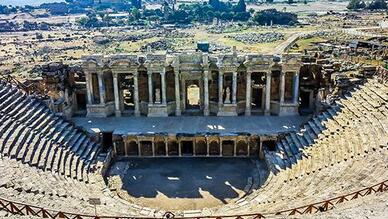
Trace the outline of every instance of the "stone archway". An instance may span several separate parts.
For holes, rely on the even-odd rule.
[[[131,141],[127,143],[127,149],[126,151],[128,156],[138,156],[138,145],[136,141]]]
[[[223,141],[222,142],[222,155],[225,156],[234,156],[234,141],[232,140],[225,140]]]
[[[220,154],[220,147],[218,142],[216,141],[211,141],[209,144],[209,155],[215,156],[219,156]]]
[[[246,142],[242,140],[241,140],[237,142],[236,150],[236,154],[239,156],[247,156],[248,154],[248,146],[247,142]]]
[[[207,154],[207,145],[205,141],[206,140],[198,140],[196,143],[196,155],[201,156],[206,156]]]

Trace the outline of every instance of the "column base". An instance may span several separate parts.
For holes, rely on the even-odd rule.
[[[181,110],[179,109],[180,110],[176,110],[175,113],[176,116],[181,116]]]
[[[121,111],[117,110],[115,112],[115,116],[117,117],[121,117],[122,115]]]
[[[167,105],[163,105],[149,104],[148,107],[148,112],[147,116],[150,117],[168,117]]]
[[[87,117],[107,117],[111,115],[115,114],[114,103],[115,102],[107,102],[109,103],[101,104],[88,104],[87,107]]]
[[[238,115],[237,110],[237,104],[223,104],[219,109],[217,115],[218,116],[236,116]]]
[[[134,115],[137,117],[139,117],[141,115],[140,112],[141,111],[135,111]]]
[[[251,116],[251,109],[245,109],[245,116]]]
[[[209,109],[205,109],[207,110],[204,110],[204,116],[209,116],[210,114],[210,113]]]

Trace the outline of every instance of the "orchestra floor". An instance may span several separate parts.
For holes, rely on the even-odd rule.
[[[190,210],[214,207],[236,201],[244,196],[254,185],[258,186],[266,180],[257,176],[266,176],[268,172],[263,161],[259,161],[246,158],[158,158],[151,159],[140,158],[133,158],[129,159],[122,159],[112,164],[107,177],[114,177],[109,180],[111,187],[119,188],[120,197],[126,200],[146,207],[173,210]],[[261,174],[257,173],[261,170]]]

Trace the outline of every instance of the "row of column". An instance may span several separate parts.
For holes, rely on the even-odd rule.
[[[153,72],[148,69],[149,104],[160,104],[164,106],[167,106],[166,87],[166,75],[165,70],[158,72],[161,76],[161,102],[154,102],[154,93],[152,76]],[[245,115],[251,115],[252,85],[251,74],[252,76],[252,71],[247,71],[246,80],[246,104]],[[205,70],[203,75],[204,85],[204,115],[208,116],[210,111],[209,108],[209,71]],[[266,115],[270,114],[271,77],[271,72],[266,72],[265,101],[265,109],[264,111]],[[118,73],[113,73],[113,81],[116,117],[121,115],[118,81]],[[176,115],[181,116],[180,91],[179,84],[180,86],[179,70],[175,72],[175,87],[176,109]],[[134,81],[134,97],[135,115],[140,116],[139,102],[138,73],[133,71]],[[224,88],[223,82],[224,80],[224,72],[220,70],[218,80],[219,91],[218,94],[218,107],[221,108],[225,104],[223,96]],[[294,104],[298,104],[299,90],[299,72],[293,72],[293,98],[292,100]],[[99,92],[100,104],[105,104],[105,85],[102,71],[101,73],[97,73]],[[92,74],[86,74],[87,97],[89,104],[93,103],[93,95]],[[285,72],[281,72],[279,89],[280,105],[284,104],[285,86]],[[237,104],[237,72],[233,72],[232,81],[232,99],[231,104]]]
[[[85,76],[86,80],[87,96],[88,104],[93,104],[93,98],[95,94],[94,93],[92,76],[94,76],[90,73],[86,73]],[[100,104],[105,104],[105,96],[106,94],[105,89],[105,85],[104,81],[103,72],[98,72],[100,73],[96,73],[97,75],[99,91]]]
[[[113,75],[113,83],[114,93],[115,111],[115,115],[117,116],[121,116],[120,104],[120,100],[118,75],[119,73],[114,72]],[[132,72],[133,78],[134,90],[133,96],[134,102],[134,112],[135,116],[140,116],[139,94],[138,83],[138,73],[136,72]]]
[[[217,154],[211,154],[210,147],[210,143],[206,141],[206,154],[200,155],[202,154],[197,153],[196,141],[192,141],[193,149],[192,147],[193,153],[189,156],[224,156],[223,149],[223,145],[224,147],[223,141],[218,142],[218,149],[219,153]],[[137,147],[137,155],[135,156],[145,156],[142,152],[142,142],[151,142],[151,145],[152,155],[147,155],[150,156],[160,156],[160,155],[156,153],[155,141],[150,141],[144,140],[142,141],[136,141]],[[249,143],[245,142],[244,146],[245,156],[250,156],[251,154],[251,148]],[[168,141],[165,141],[164,144],[165,154],[162,155],[167,156],[173,156],[169,154],[170,150],[169,146]],[[172,155],[175,156],[184,156],[186,155],[182,153],[182,149],[183,145],[182,142],[177,142],[178,144],[178,155]],[[232,156],[236,156],[239,154],[237,150],[237,142],[233,140],[233,152]],[[123,144],[125,153],[127,155],[130,153],[127,151],[127,147],[128,148],[126,143]],[[260,140],[258,149],[262,150],[262,143]],[[115,142],[114,145],[116,153],[117,153],[117,145]],[[231,141],[229,140],[224,140],[227,141]],[[259,154],[261,157],[260,153]]]

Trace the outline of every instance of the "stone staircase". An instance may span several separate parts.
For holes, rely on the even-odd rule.
[[[83,181],[88,181],[88,175],[90,167],[95,161],[100,149],[99,145],[93,142],[84,134],[70,123],[54,115],[46,105],[38,99],[27,95],[24,92],[10,84],[0,81],[0,154],[22,162],[46,171],[51,171],[66,176]]]
[[[245,199],[240,206],[228,205],[216,210],[215,214],[219,213],[242,214],[250,212],[274,212],[321,201],[355,191],[382,182],[388,178],[388,85],[379,83],[375,80],[370,80],[363,85],[356,88],[330,108],[314,116],[296,133],[290,133],[280,138],[276,145],[276,151],[265,151],[266,161],[271,173],[266,182],[260,188]]]
[[[374,80],[370,80],[364,85],[356,88],[333,106],[317,115],[314,115],[302,128],[300,132],[287,134],[276,143],[276,151],[265,151],[266,159],[270,169],[275,174],[281,171],[289,171],[304,165],[309,168],[302,168],[304,172],[298,172],[300,175],[307,174],[352,158],[382,147],[386,147],[388,140],[388,107],[387,103],[388,99],[388,88],[386,84],[381,84]],[[292,175],[290,179],[298,177],[298,175]],[[307,163],[311,161],[315,161],[312,163]]]

